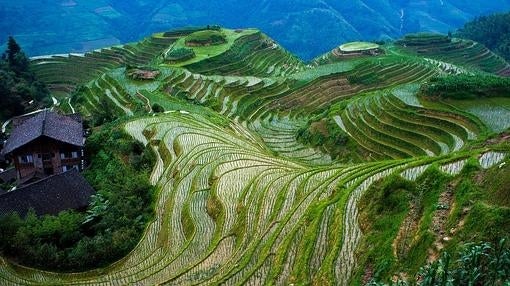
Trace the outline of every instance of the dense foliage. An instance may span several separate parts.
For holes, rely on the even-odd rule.
[[[450,253],[446,252],[442,254],[441,258],[421,268],[417,278],[419,286],[431,286],[442,285],[446,286],[459,285],[507,285],[510,281],[510,249],[506,240],[502,239],[499,243],[494,244],[486,242],[471,244],[467,244],[461,252],[456,256],[458,257],[455,261]],[[372,286],[382,286],[387,284],[372,281],[367,285]],[[391,285],[408,285],[408,282],[402,281],[397,281]]]
[[[37,80],[30,68],[30,61],[13,38],[9,37],[7,48],[0,58],[0,120],[8,119],[13,116],[19,115],[28,110],[32,110],[41,105],[49,102],[49,92],[44,84]]]
[[[423,85],[421,89],[421,93],[427,96],[435,96],[445,98],[464,99],[480,97],[503,96],[510,96],[510,79],[495,76],[481,75],[467,75],[463,74],[454,76],[432,78],[428,83]]]
[[[202,30],[204,31],[199,31],[192,34],[187,37],[185,41],[187,46],[193,46],[198,45],[200,46],[217,45],[221,44],[226,43],[226,38],[224,34],[220,31],[214,30]]]
[[[2,254],[21,264],[50,270],[67,271],[83,270],[105,266],[125,256],[138,242],[148,221],[154,216],[152,206],[154,189],[148,181],[148,173],[155,159],[153,153],[116,128],[104,127],[88,138],[87,147],[92,163],[84,175],[97,191],[86,214],[67,211],[55,216],[36,217],[33,213],[22,219],[16,214],[0,218],[0,250]]]
[[[504,14],[498,14],[480,17],[464,25],[465,26],[458,31],[458,36],[474,40],[483,44],[493,51],[500,55],[508,61],[510,58],[510,13],[506,13]]]
[[[339,150],[346,146],[349,138],[347,134],[341,130],[331,118],[325,118],[314,122],[311,122],[299,130],[297,137],[299,141],[308,145],[315,147],[320,147],[324,148],[331,153],[334,158],[341,154]]]
[[[161,113],[165,111],[164,107],[163,107],[159,104],[158,103],[154,103],[151,107],[152,111],[155,113]]]
[[[166,56],[166,60],[173,62],[185,61],[194,58],[195,56],[193,49],[185,48],[178,48],[170,51]]]

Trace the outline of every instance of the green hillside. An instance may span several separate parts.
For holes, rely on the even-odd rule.
[[[156,189],[153,220],[146,226],[139,242],[125,257],[108,266],[85,272],[61,273],[18,265],[8,258],[0,258],[0,285],[362,285],[374,280],[388,283],[394,278],[415,281],[421,267],[440,258],[443,250],[455,255],[467,242],[495,243],[510,233],[509,169],[510,157],[510,95],[504,87],[510,66],[505,60],[473,41],[428,34],[409,35],[396,42],[383,44],[353,43],[341,46],[309,63],[304,63],[263,33],[254,29],[232,30],[211,27],[178,30],[155,34],[137,43],[100,49],[83,55],[51,56],[33,59],[31,64],[38,78],[46,83],[56,100],[54,108],[67,113],[81,112],[94,135],[114,127],[153,151],[155,163],[148,177]],[[482,92],[470,84],[463,94],[457,87],[463,76],[490,79]],[[510,276],[502,276],[483,278],[501,285]],[[455,97],[446,97],[452,89],[457,93]]]

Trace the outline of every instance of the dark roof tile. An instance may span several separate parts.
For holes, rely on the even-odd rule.
[[[36,114],[29,118],[24,119],[22,123],[15,127],[7,141],[1,153],[6,154],[10,153],[17,149],[38,138],[44,136],[76,146],[83,146],[83,125],[76,115],[70,116],[61,115],[57,113],[47,110],[41,112]]]
[[[57,214],[62,211],[72,209],[81,209],[87,207],[91,197],[94,193],[93,189],[77,170],[73,169],[67,172],[49,177],[18,189],[0,195],[0,215],[6,215],[13,212],[17,212],[22,217],[26,215],[30,209],[34,209],[36,215]]]
[[[11,168],[0,172],[0,183],[10,182],[16,180],[17,178],[17,173],[15,169],[13,168]]]

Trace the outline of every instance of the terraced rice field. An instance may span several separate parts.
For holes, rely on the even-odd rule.
[[[460,39],[449,39],[443,36],[436,36],[432,35],[428,37],[407,37],[400,41],[400,45],[404,47],[404,50],[408,51],[420,56],[432,58],[436,60],[471,69],[479,70],[504,76],[510,75],[510,65],[503,59],[482,45],[473,41]],[[453,67],[454,71],[457,68]]]
[[[395,173],[413,182],[432,166],[451,176],[456,176],[469,161],[477,162],[483,168],[496,168],[507,160],[510,153],[505,147],[475,144],[488,136],[490,127],[497,132],[509,125],[510,117],[504,115],[498,126],[489,126],[486,116],[462,107],[449,109],[425,107],[417,95],[421,83],[433,76],[466,71],[467,62],[454,60],[453,55],[436,58],[429,38],[420,48],[428,59],[396,54],[357,59],[320,66],[306,65],[258,31],[234,36],[229,48],[210,57],[178,66],[165,64],[161,56],[177,41],[196,30],[183,30],[156,35],[140,43],[106,49],[81,56],[55,57],[33,60],[36,71],[59,95],[60,106],[80,112],[90,120],[106,114],[114,118],[123,117],[122,126],[134,139],[153,149],[158,158],[149,179],[158,189],[155,219],[147,226],[143,238],[129,255],[109,267],[83,273],[53,273],[28,269],[0,259],[0,285],[280,285],[322,283],[348,285],[356,266],[356,249],[363,235],[358,222],[358,201],[374,182]],[[319,116],[333,104],[346,103],[329,116],[367,156],[365,163],[340,164],[323,151],[297,142],[298,130]],[[161,72],[157,79],[141,81],[128,78],[124,64],[147,65]],[[467,51],[481,54],[469,69],[486,62],[492,72],[499,68],[492,57],[475,45],[455,42]],[[165,111],[154,115],[151,107],[157,102]],[[79,85],[83,85],[73,97],[65,97]],[[489,116],[498,116],[491,110],[485,110]]]
[[[57,90],[71,91],[77,85],[92,80],[106,71],[113,68],[125,65],[143,65],[147,64],[162,53],[167,47],[178,39],[172,35],[156,34],[136,44],[128,44],[123,46],[107,48],[80,55],[57,56],[39,57],[33,61],[33,69],[39,79],[43,81],[49,85],[50,89]]]
[[[342,129],[375,158],[381,159],[388,158],[395,159],[422,156],[436,156],[453,152],[460,150],[470,140],[475,140],[485,126],[479,121],[454,113],[446,111],[427,109],[420,107],[414,99],[414,94],[404,94],[401,89],[397,89],[392,91],[400,96],[389,93],[383,93],[379,92],[353,100],[342,113],[335,115],[334,119]],[[402,98],[410,98],[410,100],[402,100]]]
[[[248,284],[259,285],[267,283],[286,285],[297,279],[304,282],[322,278],[342,284],[348,280],[355,263],[353,254],[361,234],[356,221],[356,202],[364,191],[375,181],[396,172],[410,172],[439,161],[444,171],[451,174],[457,172],[465,160],[441,157],[369,163],[349,166],[332,164],[317,167],[273,156],[263,145],[258,144],[246,135],[257,136],[241,125],[224,128],[213,124],[200,115],[175,112],[170,114],[139,118],[125,124],[125,130],[138,140],[158,150],[158,163],[154,169],[152,180],[159,188],[156,219],[148,226],[141,242],[127,257],[115,264],[99,271],[73,274],[57,274],[11,266],[4,260],[0,265],[0,277],[3,285],[32,284],[116,285],[195,284]],[[496,164],[503,159],[506,153],[485,153],[479,157],[485,167]],[[464,156],[479,156],[476,152]]]
[[[293,55],[283,49],[273,41],[259,32],[243,36],[236,40],[230,49],[220,55],[209,58],[202,61],[184,66],[189,70],[193,72],[209,75],[213,74],[220,75],[250,75],[263,77],[270,76],[284,76],[304,69],[303,63]]]
[[[508,119],[510,116],[510,99],[501,97],[503,98],[494,98],[486,99],[482,102],[474,100],[453,101],[450,103],[461,109],[475,115],[489,127],[492,131],[497,132],[501,132],[509,128],[510,128],[510,123]]]
[[[303,87],[292,92],[277,100],[274,108],[282,110],[296,108],[303,109],[309,112],[317,108],[324,108],[335,102],[347,99],[357,94],[367,91],[378,89],[382,89],[398,85],[424,81],[438,73],[437,69],[433,68],[426,64],[418,62],[413,62],[403,59],[395,60],[391,59],[387,60],[373,60],[362,62],[349,71],[322,76],[309,82]]]
[[[379,45],[374,43],[364,42],[354,42],[350,43],[344,44],[339,47],[339,49],[346,52],[350,52],[368,50],[375,49],[379,48]]]

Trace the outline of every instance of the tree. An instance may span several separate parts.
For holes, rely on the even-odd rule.
[[[152,111],[155,113],[161,113],[165,111],[165,110],[162,106],[157,103],[154,103],[152,106]]]
[[[8,62],[11,63],[15,61],[15,56],[19,53],[21,52],[21,47],[20,47],[12,36],[9,36],[7,47],[7,52],[6,50],[7,58]]]
[[[49,92],[44,83],[37,80],[35,75],[30,68],[30,61],[13,37],[9,37],[6,51],[2,55],[0,59],[0,121],[40,107],[49,103]],[[35,104],[27,104],[33,100]]]
[[[11,70],[15,72],[18,76],[23,74],[26,77],[33,77],[33,75],[29,69],[30,63],[28,57],[22,52],[21,48],[18,44],[13,37],[9,37],[7,47],[5,54],[5,58],[7,59],[7,63]]]

